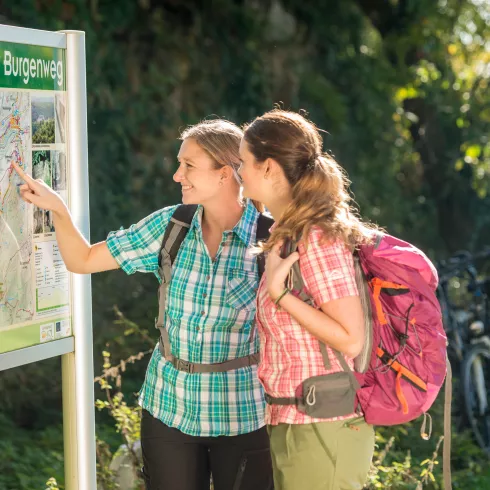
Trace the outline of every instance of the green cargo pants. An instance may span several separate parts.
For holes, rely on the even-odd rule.
[[[362,489],[369,471],[374,449],[374,428],[365,422],[363,417],[340,421],[305,424],[280,424],[276,426],[268,426],[273,467],[275,490],[345,490]]]

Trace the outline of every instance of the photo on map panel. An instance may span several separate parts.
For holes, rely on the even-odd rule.
[[[32,177],[35,179],[40,179],[44,181],[48,186],[52,187],[52,172],[51,151],[47,150],[38,150],[32,152]]]
[[[66,153],[59,151],[51,151],[52,169],[52,187],[57,193],[66,189]]]
[[[57,92],[55,95],[55,105],[54,103],[55,111],[55,143],[65,143],[66,131],[66,98],[64,93]]]
[[[34,206],[33,209],[33,233],[36,234],[42,234],[44,229],[44,214],[43,210],[39,208]]]
[[[55,231],[54,225],[52,212],[50,211],[44,211],[44,220],[43,233],[51,233]]]
[[[31,97],[32,131],[32,145],[55,143],[55,119],[54,98],[53,94],[36,94]]]

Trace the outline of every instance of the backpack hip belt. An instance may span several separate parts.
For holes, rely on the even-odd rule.
[[[258,353],[233,359],[219,363],[213,363],[205,364],[195,363],[177,358],[171,354],[168,332],[164,327],[158,327],[161,333],[159,344],[160,351],[163,357],[174,366],[177,370],[191,374],[196,373],[207,373],[224,372],[258,364],[260,360],[260,354]]]

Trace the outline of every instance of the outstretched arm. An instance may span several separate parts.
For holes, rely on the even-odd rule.
[[[41,180],[36,180],[24,172],[16,163],[12,163],[13,168],[24,182],[20,187],[20,193],[23,200],[43,209],[52,211],[58,246],[67,269],[71,272],[85,274],[108,270],[117,269],[119,265],[111,254],[105,241],[92,245],[86,240],[74,224],[69,211],[62,198]]]

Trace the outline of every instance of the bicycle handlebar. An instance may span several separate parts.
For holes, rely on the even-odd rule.
[[[477,272],[473,263],[479,259],[490,258],[490,247],[485,247],[485,249],[480,252],[473,254],[467,251],[460,251],[458,252],[448,259],[440,261],[436,264],[437,269],[439,273],[439,283],[443,283],[465,271],[471,276],[472,280],[476,280]]]

